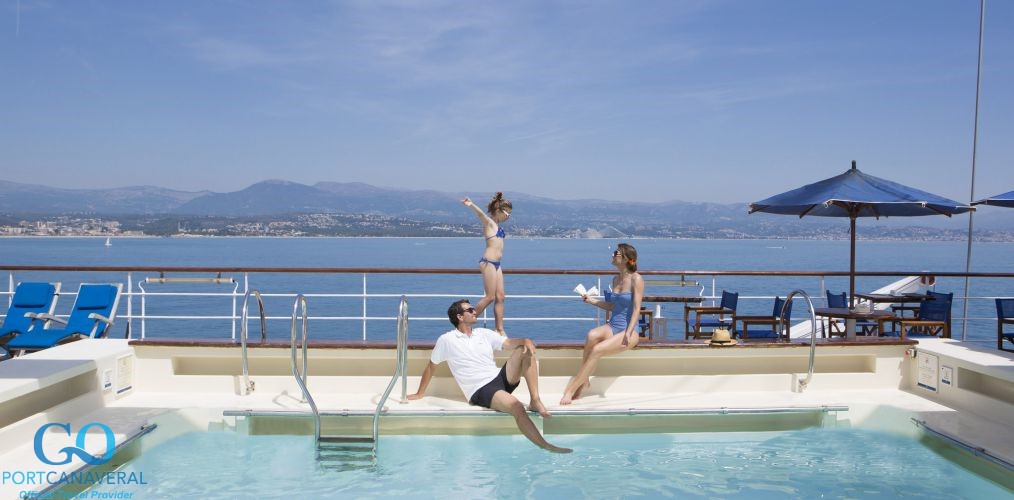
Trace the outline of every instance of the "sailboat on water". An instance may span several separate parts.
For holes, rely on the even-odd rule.
[[[112,247],[111,238],[107,237],[106,242],[105,240],[104,246],[108,247]]]

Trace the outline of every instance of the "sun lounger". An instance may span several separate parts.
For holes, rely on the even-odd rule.
[[[114,322],[122,284],[81,284],[70,314],[66,321],[49,314],[28,314],[35,322],[29,331],[16,336],[7,345],[7,350],[20,352],[44,349],[69,340],[85,337],[98,338],[103,337]],[[63,324],[62,328],[43,328],[53,323]]]

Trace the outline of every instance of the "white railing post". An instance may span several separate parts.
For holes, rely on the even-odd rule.
[[[365,341],[367,340],[367,274],[363,272],[362,277],[362,340]]]
[[[127,338],[132,339],[132,333],[133,317],[132,312],[133,290],[132,272],[128,272],[127,277]]]
[[[142,285],[143,285],[144,280],[138,280],[138,287],[140,291],[141,322],[141,334],[140,338],[145,340],[146,332],[146,291]]]

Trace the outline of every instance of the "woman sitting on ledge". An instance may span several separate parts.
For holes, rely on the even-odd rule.
[[[637,272],[637,251],[633,246],[624,243],[618,245],[612,256],[612,265],[618,269],[619,273],[613,280],[611,289],[612,293],[606,292],[604,301],[584,294],[582,297],[584,301],[612,313],[608,323],[589,330],[584,347],[582,364],[577,374],[568,384],[560,402],[561,406],[571,404],[573,399],[580,398],[582,391],[588,387],[590,377],[594,372],[600,359],[605,356],[619,353],[635,347],[639,341],[639,336],[636,331],[637,323],[633,311],[640,311],[644,288],[644,281]]]

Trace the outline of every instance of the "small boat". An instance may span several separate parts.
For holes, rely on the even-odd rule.
[[[105,240],[104,246],[108,247],[112,246],[111,239],[112,238],[107,237],[106,242]]]

